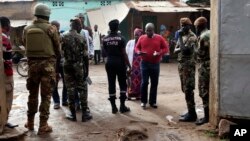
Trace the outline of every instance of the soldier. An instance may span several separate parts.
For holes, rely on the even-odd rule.
[[[188,110],[188,112],[180,117],[178,121],[191,122],[189,121],[194,121],[197,119],[197,115],[195,109],[194,93],[193,91],[195,87],[195,68],[194,51],[196,47],[197,42],[197,38],[195,34],[190,30],[192,23],[190,19],[188,18],[181,18],[180,21],[181,29],[179,32],[179,36],[177,44],[175,49],[175,53],[178,53],[178,69],[180,77],[181,83],[182,92],[186,93],[185,94],[185,97]]]
[[[50,8],[47,5],[38,3],[35,7],[34,14],[36,18],[32,24],[26,27],[25,27],[24,31],[23,40],[26,47],[26,54],[28,58],[28,67],[29,65],[27,84],[26,86],[29,91],[28,103],[28,109],[27,113],[28,119],[25,127],[30,130],[34,130],[34,118],[37,111],[38,105],[38,98],[39,86],[40,84],[41,100],[39,109],[40,115],[40,124],[37,135],[39,135],[47,133],[52,132],[52,127],[48,125],[47,121],[49,117],[50,112],[49,111],[53,89],[55,85],[56,77],[56,72],[55,68],[57,57],[61,58],[60,57],[59,40],[58,34],[56,28],[48,23],[51,12]]]
[[[68,33],[63,34],[62,41],[62,49],[64,53],[64,56],[65,60],[64,65],[65,81],[67,89],[67,93],[69,98],[69,108],[71,113],[66,115],[66,118],[72,121],[77,121],[76,117],[75,100],[75,90],[76,88],[80,95],[80,100],[82,111],[82,122],[92,119],[92,115],[90,113],[87,103],[87,95],[86,91],[87,87],[86,88],[87,82],[83,80],[85,80],[87,75],[86,74],[86,67],[88,59],[88,54],[87,49],[86,39],[84,38],[79,34],[81,30],[81,26],[80,19],[76,18],[75,19],[71,19],[71,28]]]
[[[207,28],[207,19],[204,17],[200,17],[195,21],[194,25],[195,25],[198,37],[198,47],[197,52],[198,72],[198,82],[199,96],[202,98],[204,110],[204,117],[198,120],[197,119],[196,125],[201,125],[208,122],[209,120],[209,89],[210,69],[210,55],[209,51],[210,47],[210,32]]]
[[[127,97],[126,94],[127,88],[126,79],[126,75],[127,65],[129,68],[129,73],[131,69],[131,67],[125,49],[126,44],[125,40],[122,36],[117,33],[118,32],[119,22],[118,20],[112,20],[109,22],[110,34],[103,38],[103,46],[107,54],[108,59],[105,65],[108,78],[109,92],[109,98],[112,108],[112,113],[115,114],[119,111],[118,110],[115,103],[116,97],[116,77],[118,77],[118,80],[120,88],[120,112],[122,113],[129,112],[130,108],[126,106],[125,105],[125,101]]]
[[[90,60],[93,58],[94,54],[94,48],[92,38],[92,32],[91,28],[88,27],[84,25],[85,20],[84,15],[81,13],[80,13],[75,17],[78,17],[80,19],[82,28],[80,32],[81,36],[86,39],[86,41],[88,49],[88,56]],[[84,69],[86,73],[85,72],[86,76],[85,74],[86,77],[84,77],[84,81],[86,81],[87,76],[88,78],[89,70],[89,62],[87,59],[87,64],[85,65],[86,69]],[[75,92],[75,100],[77,107],[77,109],[80,109],[79,98],[77,90]],[[88,94],[88,87],[87,83],[84,83],[86,90],[85,88],[84,94],[85,92],[87,96]]]

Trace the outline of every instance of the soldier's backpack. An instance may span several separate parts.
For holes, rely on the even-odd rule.
[[[39,27],[35,25],[32,25],[28,30],[27,28],[26,39],[26,55],[29,57],[49,57],[53,55],[54,55],[53,47],[53,43],[52,43],[51,39],[47,33],[44,29]]]

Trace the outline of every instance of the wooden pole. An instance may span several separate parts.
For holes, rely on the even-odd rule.
[[[7,113],[6,100],[5,83],[4,65],[3,62],[3,50],[2,39],[2,35],[1,22],[0,24],[0,135],[3,134],[3,130],[7,121]]]

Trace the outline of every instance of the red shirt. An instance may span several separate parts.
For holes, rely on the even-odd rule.
[[[164,38],[157,34],[154,34],[152,38],[148,38],[147,35],[142,35],[139,39],[137,43],[135,48],[135,52],[138,53],[139,51],[147,53],[144,55],[142,55],[142,60],[151,63],[158,63],[160,62],[163,55],[168,52],[168,46],[165,41]],[[158,52],[160,52],[160,55],[156,56],[153,56],[153,54],[155,51]]]
[[[4,67],[4,71],[7,76],[11,76],[13,75],[12,64],[12,49],[10,41],[8,37],[3,32],[2,34],[2,39],[3,47],[3,51]]]

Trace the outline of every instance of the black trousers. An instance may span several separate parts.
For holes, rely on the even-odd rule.
[[[101,50],[95,50],[94,52],[94,56],[95,64],[99,63],[101,59]]]
[[[108,84],[109,96],[111,97],[116,96],[116,76],[118,79],[118,81],[120,89],[120,94],[126,94],[127,89],[126,76],[126,66],[124,62],[117,60],[109,60],[109,58],[105,66],[107,74],[108,80]]]

